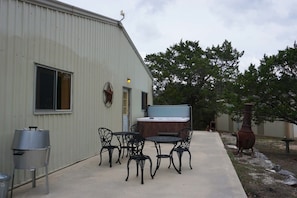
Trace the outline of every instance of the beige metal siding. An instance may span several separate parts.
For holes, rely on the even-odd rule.
[[[273,122],[265,122],[259,125],[256,125],[253,121],[252,124],[252,130],[255,134],[269,136],[276,137],[280,137],[287,136],[291,138],[294,138],[293,128],[294,126],[293,124],[281,121],[277,121]],[[242,123],[243,122],[233,122],[233,131],[232,129],[228,124],[228,120],[231,117],[226,114],[221,114],[223,115],[219,115],[216,119],[217,129],[219,131],[223,131],[236,132],[241,129]]]
[[[148,92],[150,102],[152,102],[152,80],[137,52],[124,31],[116,23],[111,20],[105,23],[96,18],[82,15],[82,11],[75,14],[59,11],[50,6],[46,7],[27,3],[31,1],[0,0],[0,58],[1,62],[0,83],[1,94],[0,99],[1,112],[0,117],[0,145],[1,151],[0,170],[11,174],[12,168],[12,153],[10,148],[15,128],[19,129],[33,125],[50,130],[51,152],[49,170],[53,171],[97,154],[99,147],[97,133],[98,127],[102,126],[121,131],[122,123],[122,88],[126,86],[132,89],[132,100],[140,104],[132,105],[134,116],[143,114],[141,107],[141,91]],[[72,114],[34,114],[34,103],[35,63],[44,65],[68,71],[73,73]],[[113,106],[106,108],[103,103],[103,84],[108,81],[112,83],[114,90]],[[19,183],[30,178],[30,174],[21,171],[17,176],[15,183]],[[131,83],[127,85],[126,80],[129,76]],[[55,0],[50,2],[55,6]],[[38,170],[40,174],[44,171]]]
[[[286,126],[285,128],[286,123],[284,122],[278,121],[274,121],[276,122],[265,122],[264,127],[264,135],[279,137],[284,137],[286,134]]]
[[[229,116],[225,114],[221,114],[217,119],[216,117],[216,128],[220,130],[221,131],[227,131],[231,130],[229,128]]]

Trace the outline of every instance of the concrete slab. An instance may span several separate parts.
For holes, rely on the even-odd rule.
[[[66,198],[96,197],[113,198],[119,197],[136,198],[160,197],[167,198],[179,197],[194,198],[246,198],[246,195],[230,160],[218,133],[214,132],[195,131],[191,142],[192,164],[193,170],[190,169],[188,163],[188,154],[183,154],[183,159],[182,174],[178,174],[173,167],[168,169],[169,159],[163,159],[160,167],[153,180],[149,174],[149,165],[147,160],[145,165],[144,176],[144,185],[140,184],[140,177],[136,177],[136,167],[134,162],[131,162],[130,169],[130,176],[127,182],[125,180],[127,172],[127,158],[123,157],[121,165],[113,163],[113,167],[109,168],[107,152],[103,154],[103,162],[101,166],[98,166],[99,158],[98,156],[93,157],[49,175],[49,194],[45,194],[46,190],[45,179],[43,178],[37,180],[36,188],[32,188],[31,183],[20,187],[13,191],[14,198],[33,198],[37,197],[52,198],[57,198],[61,197]],[[144,153],[150,155],[153,161],[153,169],[155,168],[156,162],[155,156],[156,152],[154,145],[150,142],[146,142]],[[162,145],[162,151],[166,152],[170,150],[171,145]],[[114,155],[114,162],[116,161],[116,155]]]

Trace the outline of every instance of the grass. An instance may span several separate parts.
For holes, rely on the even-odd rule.
[[[248,184],[252,181],[257,185],[258,182],[259,184],[259,181],[255,181],[250,174],[252,172],[259,172],[259,171],[255,171],[255,168],[250,165],[241,163],[234,157],[234,153],[232,151],[228,150],[227,153],[228,151],[229,159],[230,157],[232,163],[242,184],[244,184],[243,187],[246,193],[249,194],[254,190],[249,187],[251,186],[246,184]],[[262,171],[262,170],[260,171],[261,173]]]

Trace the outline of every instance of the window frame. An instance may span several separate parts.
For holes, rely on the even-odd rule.
[[[146,111],[148,103],[148,93],[143,91],[141,93],[141,110],[142,110]]]
[[[35,67],[34,84],[34,95],[33,104],[34,102],[33,108],[34,114],[68,114],[72,113],[73,95],[73,72],[68,71],[59,69],[52,67],[44,65],[37,63],[35,63],[34,69]],[[53,89],[54,87],[53,100],[53,109],[37,109],[37,104],[36,106],[37,98],[37,72],[38,68],[42,68],[46,69],[50,71],[54,71],[55,72],[54,77],[54,82]],[[65,73],[70,75],[70,100],[69,109],[59,109],[57,108],[58,100],[57,101],[58,79],[59,73]]]

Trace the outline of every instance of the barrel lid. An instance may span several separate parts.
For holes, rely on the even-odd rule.
[[[41,148],[48,148],[46,147],[50,146],[49,132],[48,130],[29,130],[23,129],[25,130],[15,130],[15,132],[12,144],[12,149],[27,150],[29,150]]]
[[[5,181],[10,180],[10,176],[0,172],[0,181]]]

